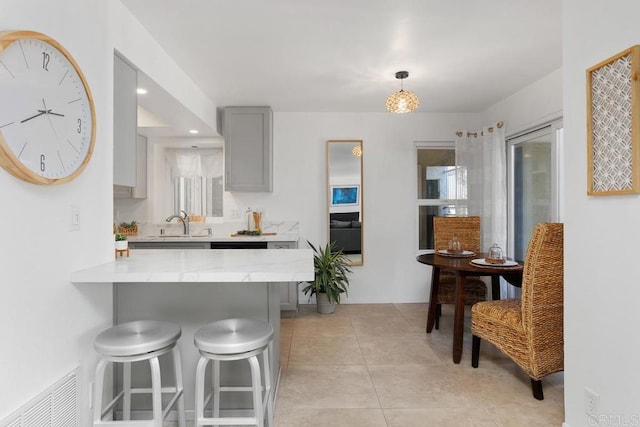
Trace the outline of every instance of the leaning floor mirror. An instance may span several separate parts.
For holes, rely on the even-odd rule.
[[[362,140],[328,140],[327,145],[327,174],[328,214],[328,236],[329,242],[333,242],[335,248],[340,249],[347,255],[353,265],[362,265],[364,260],[363,245],[363,187],[362,183],[363,169],[363,145]]]

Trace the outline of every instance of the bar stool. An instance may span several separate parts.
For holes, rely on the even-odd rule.
[[[93,405],[93,426],[113,426],[162,427],[164,420],[173,406],[177,404],[178,426],[185,427],[184,400],[180,354],[176,344],[182,333],[180,325],[168,322],[143,320],[120,324],[103,331],[95,338],[94,348],[101,356],[96,368],[95,378],[96,384]],[[123,363],[123,389],[103,410],[102,405],[105,368],[110,362]],[[145,393],[152,395],[153,419],[146,421],[130,421],[131,413],[131,395]],[[151,388],[131,388],[131,363],[145,360],[149,361],[151,372]],[[175,380],[175,387],[162,387],[159,357],[172,351]],[[123,402],[123,420],[113,421],[102,421],[103,416],[113,409],[121,398]],[[162,393],[173,393],[172,397],[163,412]]]
[[[249,319],[226,319],[210,323],[198,329],[194,336],[194,344],[201,354],[196,371],[196,392],[195,397],[196,419],[195,427],[233,424],[234,425],[254,425],[260,427],[264,426],[265,411],[268,419],[267,425],[270,425],[273,415],[270,397],[271,391],[271,379],[269,359],[269,345],[273,337],[273,329],[268,322]],[[253,398],[253,417],[220,417],[220,392],[240,391],[252,392]],[[228,387],[220,386],[220,361],[247,360],[250,366],[252,382],[251,387]],[[212,391],[205,398],[204,391],[206,369],[210,360],[213,360],[212,373]],[[204,418],[204,411],[213,397],[212,418]],[[264,371],[264,390],[261,381],[261,369],[257,356],[262,354],[262,367]]]

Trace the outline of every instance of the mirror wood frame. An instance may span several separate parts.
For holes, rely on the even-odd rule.
[[[343,243],[339,247],[344,248],[351,265],[355,266],[364,265],[364,220],[363,161],[363,140],[328,140],[326,146],[326,179],[327,201],[327,237],[329,242],[336,241],[334,237],[332,240],[331,214],[348,213],[353,215],[356,210],[358,214],[358,219],[343,217],[334,224],[346,226],[342,228],[333,228],[335,238],[337,230],[338,236],[338,242],[347,243],[347,248]],[[353,173],[351,178],[337,175],[341,169],[346,170],[347,167],[360,169]],[[336,196],[343,195],[346,197],[339,203],[334,203],[334,190],[336,190]],[[358,234],[353,225],[359,230],[359,238],[356,243],[353,236]],[[352,151],[358,146],[360,154],[356,155]],[[352,222],[351,226],[346,227],[347,219]],[[339,163],[338,156],[342,157],[345,161]],[[359,254],[357,251],[359,245]],[[355,202],[351,197],[355,198]]]

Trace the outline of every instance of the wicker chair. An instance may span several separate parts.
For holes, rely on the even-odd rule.
[[[433,218],[434,242],[434,247],[436,251],[448,248],[448,243],[453,237],[457,237],[461,244],[461,249],[476,252],[480,252],[480,219],[478,216],[462,217],[446,217],[438,216]],[[439,320],[441,313],[441,304],[455,304],[456,277],[451,273],[445,271],[440,273],[435,320],[435,328],[439,330]],[[464,294],[465,300],[465,305],[472,305],[480,301],[485,301],[487,296],[487,286],[478,276],[471,276],[467,278]]]
[[[543,400],[541,377],[563,370],[563,223],[543,223],[536,226],[530,240],[524,266],[521,299],[510,299],[480,303],[472,306],[472,332],[473,336],[472,359],[472,366],[477,369],[481,337],[492,343],[524,369],[531,378],[533,396],[539,400]]]

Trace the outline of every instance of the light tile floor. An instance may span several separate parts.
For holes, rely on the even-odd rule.
[[[302,305],[298,318],[282,318],[281,323],[281,354],[282,370],[274,423],[276,427],[346,426],[350,427],[477,426],[561,426],[564,417],[562,372],[543,378],[545,401],[537,401],[532,397],[529,377],[509,359],[487,342],[482,343],[478,370],[470,366],[471,345],[470,318],[466,316],[463,358],[459,365],[452,363],[452,308],[444,307],[439,330],[425,335],[427,304],[376,304],[358,305],[344,304],[338,306],[335,315],[319,315],[314,305]]]

